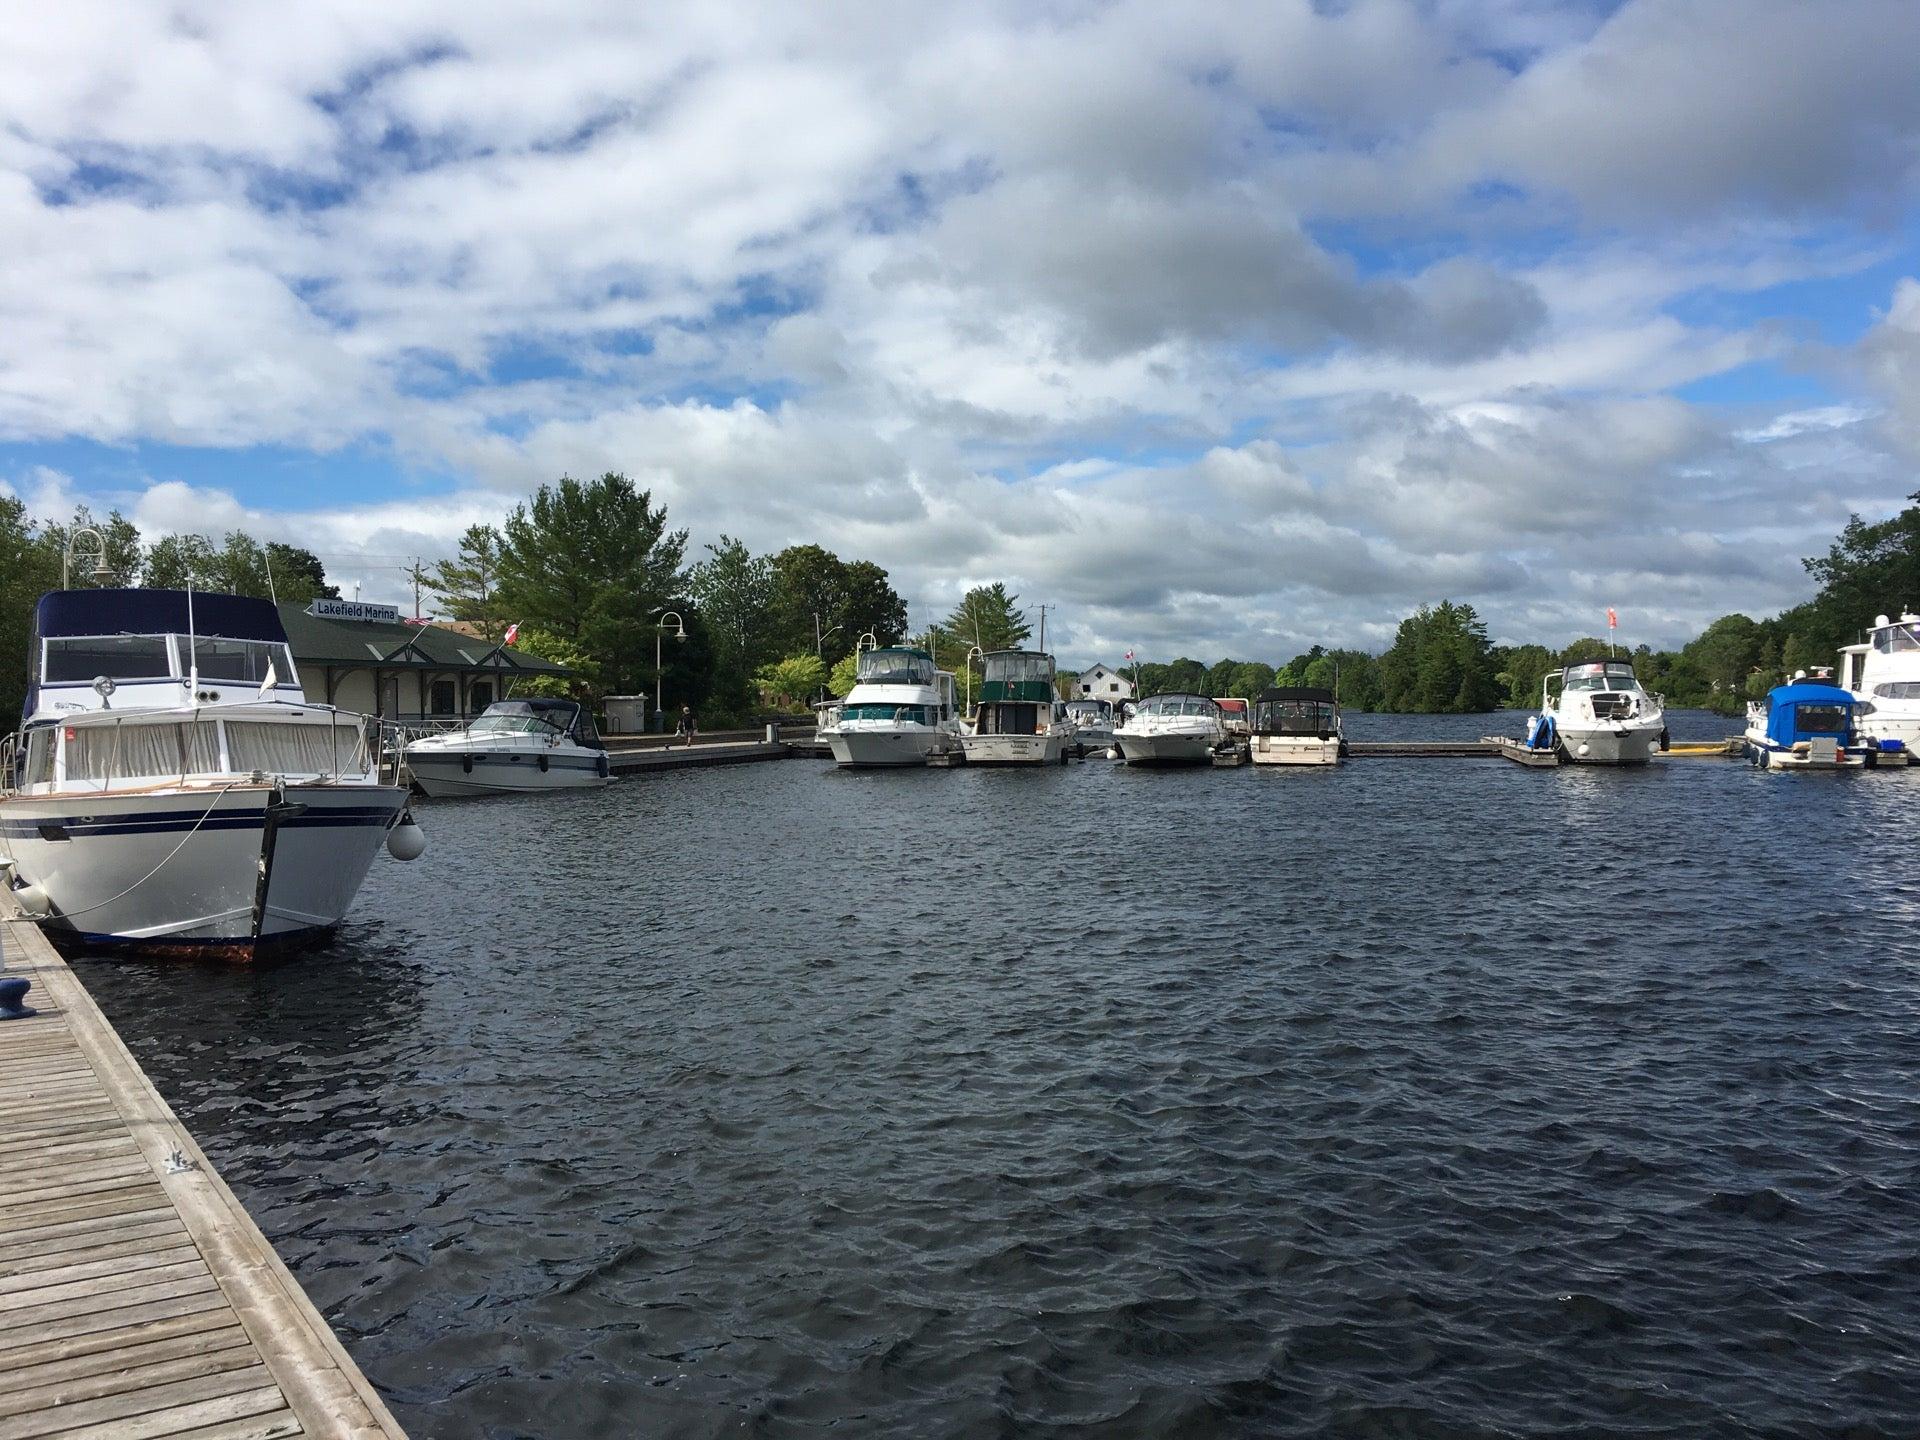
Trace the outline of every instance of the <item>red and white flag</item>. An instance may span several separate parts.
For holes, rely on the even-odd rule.
[[[1125,660],[1131,662],[1135,657],[1135,652],[1130,649],[1125,654]]]
[[[1608,628],[1611,630],[1617,629],[1617,616],[1613,607],[1607,607]]]
[[[514,644],[520,629],[520,622],[513,622],[506,631],[503,638],[503,645],[510,646]]]

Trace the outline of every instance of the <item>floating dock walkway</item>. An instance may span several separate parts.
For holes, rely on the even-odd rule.
[[[404,1433],[275,1252],[163,1100],[59,955],[31,922],[0,919],[0,979],[27,977],[32,1018],[0,1020],[0,1217],[0,1440],[185,1440],[259,1440],[295,1436],[384,1440]]]

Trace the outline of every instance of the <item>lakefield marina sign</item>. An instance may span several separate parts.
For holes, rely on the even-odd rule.
[[[317,618],[371,622],[395,623],[401,620],[399,607],[391,605],[323,598],[314,598],[306,613]]]

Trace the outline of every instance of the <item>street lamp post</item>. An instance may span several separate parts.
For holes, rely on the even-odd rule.
[[[985,653],[978,644],[969,647],[963,661],[963,666],[966,672],[967,686],[967,714],[971,714],[973,710],[971,698],[971,665],[973,656],[979,655],[984,666]]]
[[[683,617],[676,611],[662,609],[655,612],[658,617],[656,625],[656,700],[664,731],[665,710],[664,677],[661,640],[666,628],[667,621],[670,617],[676,626],[675,635],[676,641],[684,641],[686,637]]]
[[[95,565],[91,577],[97,581],[112,579],[115,573],[107,563],[106,541],[100,532],[90,527],[81,527],[69,537],[62,554],[62,590],[70,588],[70,575],[71,563],[78,549],[82,537],[91,536],[95,543]]]

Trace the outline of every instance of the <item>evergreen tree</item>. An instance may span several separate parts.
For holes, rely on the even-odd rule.
[[[466,528],[459,541],[456,557],[438,562],[426,582],[454,620],[474,624],[489,642],[498,642],[510,621],[500,613],[499,597],[502,537],[491,525],[477,524]]]

